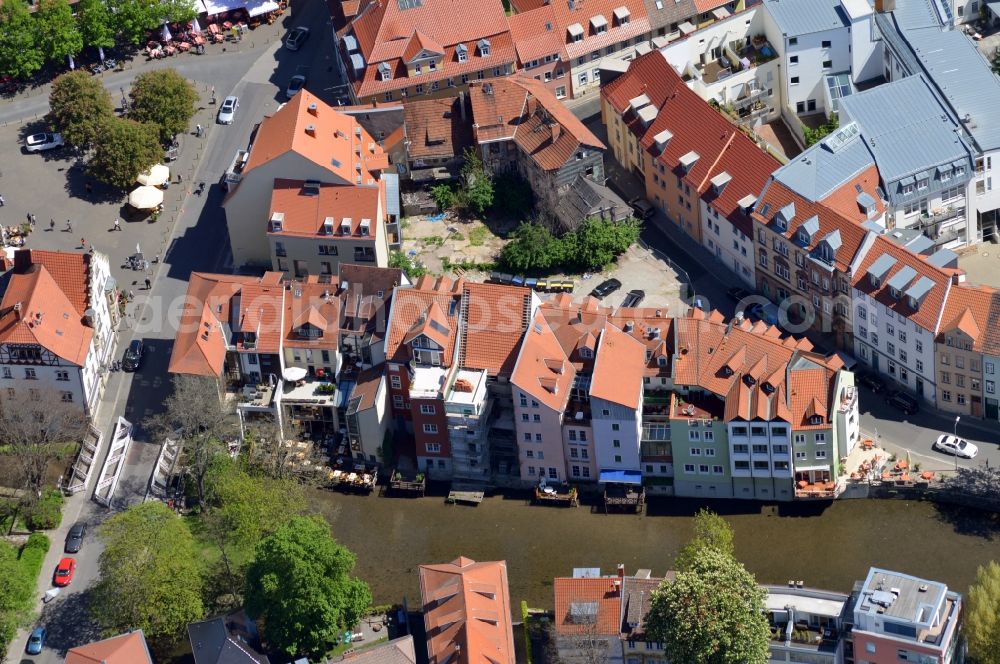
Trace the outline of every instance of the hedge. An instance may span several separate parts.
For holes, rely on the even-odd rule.
[[[33,533],[18,553],[14,547],[4,542],[0,542],[0,653],[4,652],[16,633],[17,627],[28,623],[32,615],[37,584],[37,580],[50,545],[48,537],[40,533]]]
[[[64,502],[63,494],[57,489],[50,489],[44,493],[40,500],[26,513],[25,520],[30,530],[46,530],[58,528],[61,522],[62,514],[61,510]]]

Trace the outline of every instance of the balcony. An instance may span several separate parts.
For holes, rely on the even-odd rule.
[[[853,411],[857,405],[858,391],[855,386],[849,386],[843,392],[838,407],[838,411],[842,413],[847,413]]]
[[[575,399],[571,399],[565,408],[563,420],[565,424],[585,424],[590,422],[592,418],[589,401]]]
[[[370,251],[366,252],[355,250],[353,257],[353,261],[357,263],[375,263],[376,258],[374,251]]]
[[[236,185],[242,180],[242,172],[249,158],[249,150],[238,150],[234,158],[226,172],[224,177],[223,186],[227,190]]]
[[[777,646],[782,646],[786,649],[806,650],[813,652],[830,654],[829,664],[835,663],[835,654],[839,648],[840,636],[836,628],[811,625],[805,621],[780,623],[772,622],[770,627],[772,647]],[[779,660],[784,661],[783,655]]]

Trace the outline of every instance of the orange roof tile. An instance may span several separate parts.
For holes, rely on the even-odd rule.
[[[147,646],[142,630],[137,630],[132,632],[73,648],[66,653],[65,664],[152,664],[153,660]]]
[[[429,664],[474,663],[515,664],[507,570],[505,561],[477,562],[462,556],[448,564],[419,566],[419,573]]]
[[[556,577],[554,581],[554,614],[555,630],[558,635],[577,635],[610,636],[619,634],[621,625],[621,599],[620,588],[616,587],[617,577],[576,578],[572,577]],[[590,617],[596,607],[596,616]]]
[[[649,32],[650,26],[646,8],[642,0],[587,0],[583,2],[551,2],[548,6],[552,9],[553,28],[562,42],[567,61],[605,48],[610,45],[627,41]],[[525,13],[540,11],[548,15],[544,7],[538,7],[531,1],[518,3],[518,12]],[[578,42],[572,40],[568,33],[568,27],[578,23],[583,29],[583,39]],[[622,24],[613,14],[618,7],[624,7],[629,13],[628,21]],[[598,18],[603,19],[605,27],[603,32],[596,33],[590,21]]]
[[[397,289],[393,296],[386,346],[386,356],[390,361],[404,363],[410,361],[410,353],[406,344],[415,337],[414,330],[422,330],[443,343],[442,361],[444,366],[450,366],[458,333],[458,307],[460,302],[462,281],[453,282],[446,277],[435,279],[425,276],[413,288]],[[444,332],[435,328],[445,328]]]
[[[502,375],[510,376],[514,368],[520,346],[526,330],[531,309],[532,291],[523,287],[466,282],[463,289],[464,307],[467,313],[463,328],[463,364],[465,368],[485,370],[492,376]]]
[[[303,90],[273,114],[264,117],[257,131],[243,174],[288,152],[295,152],[329,172],[332,182],[355,183],[358,172],[354,166],[359,159],[355,148],[361,148],[362,183],[366,184],[377,176],[370,160],[381,155],[382,149],[352,116],[337,112],[307,90]],[[369,149],[374,144],[374,153]]]
[[[268,223],[268,235],[321,237],[324,242],[335,242],[340,240],[361,241],[375,241],[380,227],[381,203],[384,184],[381,179],[377,185],[345,185],[321,184],[318,190],[303,187],[304,182],[298,180],[276,179],[273,187],[268,218],[272,218],[275,213],[284,214],[280,232],[273,223]],[[341,230],[345,219],[350,222],[351,233],[345,236]],[[333,233],[326,233],[324,227],[327,219],[331,220]],[[362,234],[362,222],[365,218],[369,221],[367,234]]]
[[[404,61],[408,62],[425,51],[436,54],[443,55],[444,49],[440,44],[418,30],[414,30],[401,56]]]
[[[522,343],[510,382],[553,410],[560,411],[564,409],[569,397],[571,387],[576,375],[576,369],[570,361],[540,309],[535,315]]]
[[[411,160],[448,158],[461,154],[468,147],[472,145],[472,129],[470,120],[463,120],[460,105],[463,101],[456,97],[424,100],[418,99],[407,102],[404,109],[406,135],[410,142],[407,147],[408,155]]]
[[[607,324],[601,333],[594,366],[590,391],[591,396],[625,406],[632,409],[638,409],[642,395],[642,379],[646,369],[645,346],[612,324]]]
[[[974,351],[982,351],[986,344],[990,318],[990,308],[1000,292],[988,286],[973,286],[966,284],[957,284],[950,289],[941,317],[941,325],[938,340],[943,341],[942,335],[957,329],[970,338]]]
[[[342,298],[336,293],[336,284],[322,284],[310,282],[296,282],[285,290],[284,297],[285,312],[283,317],[285,328],[283,332],[285,347],[300,348],[339,349],[339,340]],[[306,335],[301,332],[306,325],[319,331],[319,337],[310,329]]]
[[[89,305],[90,271],[89,263],[91,259],[88,253],[76,252],[49,251],[34,249],[20,249],[15,254],[15,268],[19,269],[30,264],[43,265],[80,315],[84,314]]]
[[[857,198],[862,192],[870,195],[876,202],[876,214],[881,215],[885,210],[885,206],[876,189],[880,186],[880,179],[877,167],[873,164],[866,168],[852,179],[846,182],[831,192],[824,198],[820,202],[848,219],[860,223],[869,219],[868,214],[859,206]]]
[[[565,32],[560,29],[556,21],[555,11],[551,4],[543,4],[539,0],[539,7],[530,9],[519,9],[517,13],[509,17],[508,22],[520,63],[527,63],[536,59],[542,59],[547,55],[561,55],[565,53]]]
[[[748,196],[757,197],[763,189],[771,174],[780,166],[780,162],[760,148],[744,134],[737,132],[723,150],[713,167],[706,173],[698,188],[702,199],[747,237],[753,237],[752,220],[737,203]],[[724,171],[731,179],[720,192],[712,185],[711,180],[720,176]]]

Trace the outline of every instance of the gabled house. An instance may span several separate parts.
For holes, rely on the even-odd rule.
[[[433,565],[419,565],[419,577],[429,664],[475,664],[488,661],[497,664],[514,664],[515,660],[506,561],[478,562],[462,556],[449,563]]]
[[[460,92],[459,96],[430,99],[414,99],[405,104],[405,136],[406,162],[409,178],[418,181],[423,181],[457,176],[464,161],[464,150],[472,146],[472,124],[465,94]]]
[[[142,629],[124,634],[68,649],[65,659],[66,664],[153,664],[153,659],[149,650]]]
[[[470,81],[498,78],[512,74],[516,67],[515,49],[502,4],[498,1],[470,4],[454,2],[450,0],[364,0],[354,20],[338,32],[337,47],[342,69],[350,79],[354,97],[361,102],[406,100],[424,95],[453,96],[456,90],[465,89]]]
[[[282,234],[285,213],[302,252],[299,273],[322,274],[323,269],[312,257],[329,262],[333,273],[334,263],[354,261],[354,249],[361,246],[360,261],[380,264],[377,258],[399,243],[399,195],[388,195],[382,171],[389,167],[389,159],[379,144],[354,117],[336,111],[306,90],[263,119],[253,132],[247,149],[238,151],[224,178],[229,191],[224,202],[234,266],[266,266],[283,271],[296,271],[288,256],[279,256],[278,237],[269,242],[269,233]],[[319,247],[334,244],[327,232],[327,218],[333,219],[334,234],[339,234],[345,217],[351,222],[353,239],[346,258],[340,251],[334,256],[319,253]],[[359,210],[370,216],[367,240],[360,235],[361,218],[355,218]],[[325,186],[327,191],[343,192],[343,200],[331,194],[319,195]]]
[[[412,635],[406,635],[375,646],[369,646],[360,651],[344,654],[329,661],[347,664],[416,664],[417,660]]]
[[[94,416],[105,386],[106,371],[116,351],[118,322],[120,318],[119,290],[110,274],[108,256],[97,252],[76,253],[21,249],[14,254],[13,266],[0,276],[0,374],[7,386],[2,399],[14,403],[17,399],[38,398],[41,391],[49,391],[63,402],[75,405],[90,418]]]
[[[258,652],[260,642],[256,624],[242,609],[228,615],[189,624],[188,635],[195,664],[269,664],[269,657]]]
[[[985,415],[983,385],[985,356],[990,310],[998,296],[998,290],[989,287],[960,284],[950,289],[941,316],[941,321],[935,344],[938,385],[936,405],[939,409],[960,415],[981,418]]]
[[[587,664],[598,660],[610,664],[622,664],[624,660],[620,638],[621,624],[622,585],[624,577],[624,566],[619,564],[617,576],[602,576],[597,568],[575,568],[572,577],[556,577],[553,582],[555,608],[553,626],[555,645],[560,661],[569,664]]]

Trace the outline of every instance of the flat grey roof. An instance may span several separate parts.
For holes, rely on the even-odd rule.
[[[805,198],[814,202],[824,199],[833,191],[867,168],[875,164],[873,157],[864,144],[860,134],[849,131],[842,133],[839,130],[823,141],[814,145],[774,172],[775,179]]]
[[[887,183],[928,170],[942,163],[950,163],[960,158],[968,158],[968,148],[956,132],[957,126],[922,74],[894,81],[842,99],[840,105],[842,115],[860,124],[865,144],[876,161],[882,180]]]
[[[958,256],[955,252],[945,248],[942,248],[933,254],[927,259],[929,263],[938,267],[949,267],[957,264]]]
[[[864,613],[876,613],[884,607],[884,616],[916,623],[927,623],[927,618],[922,609],[927,606],[936,611],[943,601],[947,592],[947,587],[941,583],[922,579],[908,575],[875,568],[871,568],[862,589],[861,594],[855,609]],[[885,599],[889,603],[888,607],[881,606],[874,600]]]
[[[779,29],[786,36],[795,36],[845,27],[850,24],[850,19],[843,9],[839,0],[766,0],[763,5],[773,18]]]

